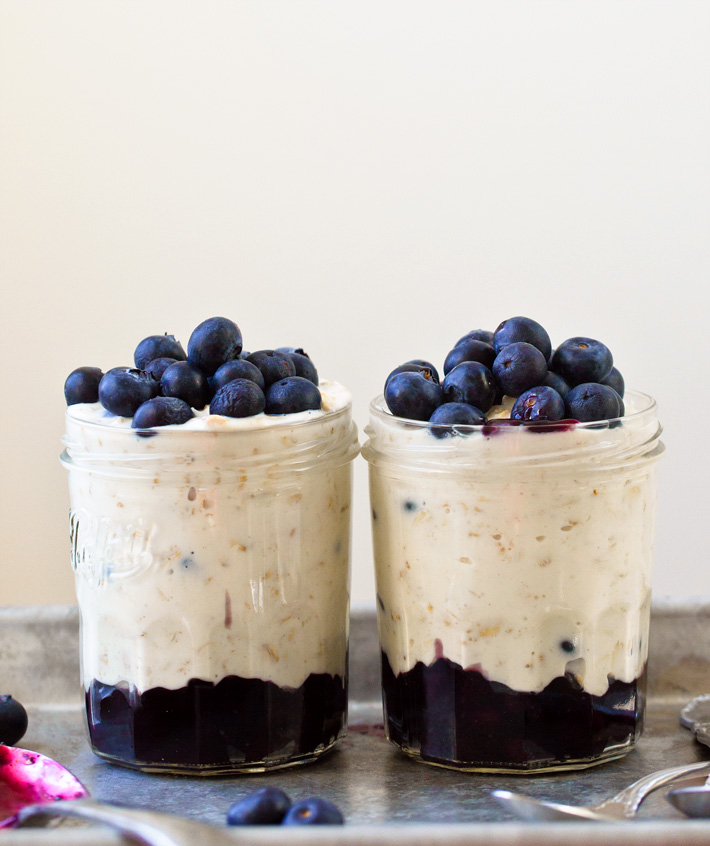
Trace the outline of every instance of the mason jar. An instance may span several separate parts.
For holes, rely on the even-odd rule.
[[[348,391],[335,383],[320,383],[325,410],[237,419],[205,414],[185,423],[141,431],[130,428],[130,420],[109,415],[97,404],[68,407],[62,461],[69,473],[71,556],[81,620],[81,664],[91,746],[101,758],[145,771],[202,774],[260,771],[311,761],[332,747],[346,731],[351,502],[351,462],[359,450]]]
[[[656,493],[656,465],[663,450],[655,400],[639,392],[626,392],[626,414],[622,419],[590,423],[522,423],[501,419],[476,426],[437,426],[393,417],[381,396],[372,403],[364,455],[369,463],[371,507],[386,734],[390,741],[414,758],[436,765],[474,771],[531,772],[582,768],[624,755],[632,748],[643,727]]]

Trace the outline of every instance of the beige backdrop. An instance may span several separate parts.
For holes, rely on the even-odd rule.
[[[708,594],[705,527],[708,461],[701,437],[710,409],[707,347],[710,111],[709,4],[700,2],[423,2],[165,2],[1,0],[0,5],[0,216],[3,479],[0,487],[3,543],[1,603],[71,602],[65,481],[58,459],[63,422],[62,384],[68,372],[83,363],[108,367],[129,363],[133,348],[144,335],[170,331],[186,342],[192,326],[210,315],[225,314],[240,323],[248,347],[304,344],[323,374],[350,385],[359,424],[389,369],[412,356],[441,360],[454,341],[470,328],[491,327],[513,314],[528,314],[547,325],[555,341],[581,333],[607,340],[630,384],[657,395],[666,429],[656,576],[657,593]],[[353,597],[358,603],[374,601],[365,468],[357,461]]]

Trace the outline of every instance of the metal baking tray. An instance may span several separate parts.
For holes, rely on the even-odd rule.
[[[79,679],[77,609],[65,606],[0,608],[0,692],[11,693],[27,706],[31,722],[21,745],[56,758],[79,777],[95,799],[170,812],[222,826],[229,804],[265,784],[279,785],[296,799],[320,794],[338,804],[348,822],[342,827],[232,829],[235,844],[348,844],[352,846],[523,846],[568,846],[636,844],[655,846],[710,844],[710,821],[686,820],[665,801],[663,789],[646,800],[636,820],[620,823],[521,823],[503,811],[488,794],[497,787],[563,802],[597,803],[649,772],[678,764],[710,759],[710,749],[698,743],[678,722],[679,709],[697,694],[710,692],[710,601],[688,603],[666,602],[653,605],[649,667],[649,701],[646,730],[636,749],[623,759],[577,773],[531,776],[507,776],[459,773],[413,762],[386,742],[383,735],[379,679],[379,652],[374,611],[356,610],[352,616],[350,660],[351,698],[348,735],[338,748],[315,764],[263,774],[210,778],[145,775],[109,764],[95,757],[88,747]],[[67,821],[53,828],[2,831],[0,842],[9,846],[100,846],[130,842],[110,830]]]

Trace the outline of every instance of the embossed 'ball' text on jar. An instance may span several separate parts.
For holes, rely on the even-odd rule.
[[[112,417],[96,406],[69,406],[62,461],[69,474],[72,557],[81,621],[81,661],[91,746],[104,759],[145,771],[202,774],[222,774],[265,770],[311,761],[333,746],[346,731],[350,543],[351,463],[358,451],[357,430],[351,418],[349,393],[335,383],[321,383],[325,410],[235,419],[209,414],[181,424],[137,432],[125,419]]]
[[[390,741],[419,761],[471,771],[528,772],[582,768],[624,755],[633,747],[643,728],[658,457],[663,453],[655,400],[639,392],[626,392],[626,416],[614,421],[525,425],[498,420],[483,426],[432,426],[391,416],[381,396],[373,402],[363,453],[369,463],[372,519],[386,732]]]

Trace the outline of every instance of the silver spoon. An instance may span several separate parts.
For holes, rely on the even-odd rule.
[[[667,794],[668,801],[678,810],[687,816],[695,818],[710,818],[710,776],[704,784],[685,787],[672,790]],[[680,722],[682,726],[690,730],[698,741],[710,746],[710,696],[706,694],[695,698],[683,708],[680,714]]]
[[[78,817],[104,824],[146,846],[189,846],[209,842],[211,846],[234,846],[235,841],[226,831],[218,827],[162,813],[125,808],[99,803],[88,798],[88,791],[74,775],[53,759],[32,751],[0,744],[0,829],[44,822],[57,817]]]
[[[638,780],[614,796],[597,805],[589,806],[575,806],[545,801],[504,790],[494,790],[491,795],[509,810],[524,819],[534,821],[541,820],[618,821],[632,818],[636,813],[643,800],[652,792],[668,784],[691,777],[710,776],[710,762],[706,761],[664,769],[650,774]]]

